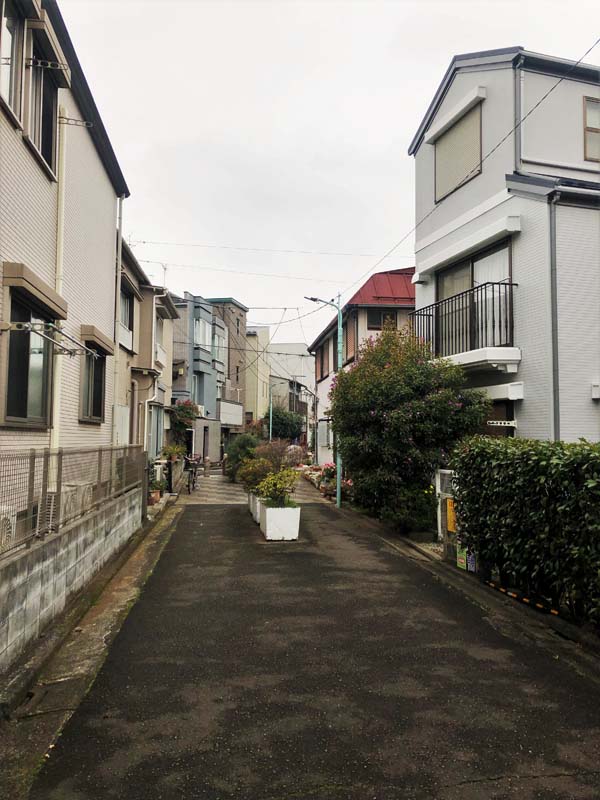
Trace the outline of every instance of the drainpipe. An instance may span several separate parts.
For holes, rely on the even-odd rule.
[[[138,381],[132,378],[131,383],[132,388],[131,403],[132,410],[131,429],[133,436],[129,437],[133,439],[133,444],[139,444],[138,415],[138,402],[139,392]]]
[[[122,264],[122,235],[123,205],[124,195],[120,195],[118,199],[117,251],[116,256],[115,281],[115,305],[114,336],[115,348],[113,362],[113,398],[112,431],[111,439],[113,446],[117,445],[117,411],[119,384],[120,334],[120,296]]]
[[[151,347],[151,361],[154,366],[155,354],[156,320],[156,300],[169,296],[165,286],[162,293],[153,295],[152,310],[152,324]],[[157,387],[156,376],[153,379],[153,393],[152,397],[148,398],[144,401],[144,436],[143,447],[147,452],[148,422],[148,412],[149,404],[154,402],[157,397]]]
[[[523,63],[524,58],[521,54],[515,63],[514,70],[515,75],[514,86],[514,168],[515,172],[519,172],[521,168],[522,136],[522,126],[520,122],[522,115],[522,89],[523,73],[521,68]]]
[[[558,338],[558,312],[556,246],[556,205],[560,199],[560,192],[555,192],[549,203],[549,231],[550,265],[551,335],[552,361],[553,433],[554,441],[560,441],[560,394]]]
[[[65,205],[65,162],[67,125],[58,125],[57,186],[57,218],[56,241],[55,291],[62,296],[64,271],[64,227]],[[54,351],[53,358],[52,398],[50,439],[49,444],[51,449],[57,449],[60,444],[61,396],[62,370],[62,358]],[[67,110],[61,105],[59,111],[59,117],[68,117]]]

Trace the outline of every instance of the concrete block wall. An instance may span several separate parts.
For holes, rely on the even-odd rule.
[[[96,512],[80,519],[53,536],[0,561],[0,673],[8,668],[32,641],[36,639],[47,625],[62,612],[69,600],[79,591],[84,588],[114,553],[118,551],[140,527],[142,508],[142,490],[138,488],[106,503]]]

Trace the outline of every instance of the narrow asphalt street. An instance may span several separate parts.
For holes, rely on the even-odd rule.
[[[301,534],[298,543],[266,543],[249,514],[240,491],[215,476],[203,480],[197,494],[187,499],[173,535],[115,641],[95,683],[67,725],[35,783],[31,796],[35,800],[189,799],[298,800],[471,800],[600,798],[600,687],[550,651],[494,622],[493,615],[382,540],[360,515],[341,514],[303,484]]]

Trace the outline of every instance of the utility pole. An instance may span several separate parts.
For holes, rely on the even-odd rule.
[[[304,297],[309,301],[331,306],[337,310],[337,365],[336,374],[340,372],[342,368],[343,336],[343,329],[341,299],[340,293],[338,293],[336,303],[334,300],[328,301],[315,297]],[[339,509],[341,506],[341,481],[342,465],[339,445],[336,449],[336,504]]]

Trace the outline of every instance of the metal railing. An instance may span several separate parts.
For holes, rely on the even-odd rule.
[[[513,288],[516,284],[507,282],[495,283],[489,282],[412,312],[410,316],[414,333],[420,339],[429,344],[433,355],[442,357],[486,347],[513,346]]]
[[[142,446],[47,450],[25,450],[0,453],[0,557],[18,547],[31,545],[34,540],[56,532],[71,522],[96,510],[100,504],[142,485],[145,462]]]

